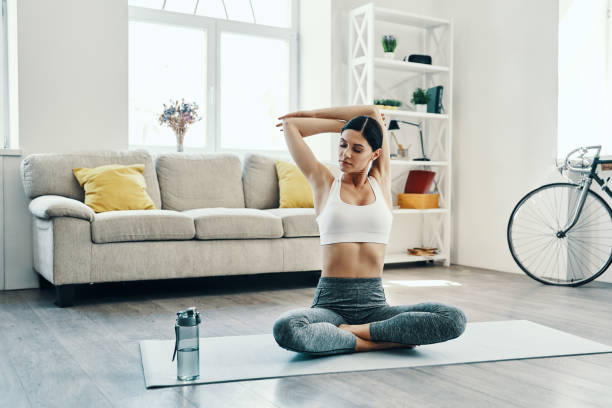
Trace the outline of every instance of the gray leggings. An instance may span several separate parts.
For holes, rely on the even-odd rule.
[[[410,305],[391,306],[387,303],[381,278],[343,278],[321,277],[317,286],[311,307],[290,310],[281,315],[274,323],[273,334],[276,341],[281,347],[293,351],[316,355],[328,355],[354,352],[357,340],[354,334],[338,328],[340,324],[361,324],[370,323],[370,332],[371,340],[377,342],[391,342],[409,345],[420,345],[442,342],[458,337],[465,331],[466,317],[462,311],[453,306],[436,302],[426,302]]]

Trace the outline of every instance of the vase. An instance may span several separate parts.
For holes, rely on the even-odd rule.
[[[184,137],[186,130],[186,128],[179,128],[175,130],[176,139],[177,143],[177,152],[183,152],[184,150],[183,146],[184,142]]]
[[[416,104],[416,111],[419,112],[427,112],[427,104]]]
[[[384,52],[384,57],[387,59],[394,59],[394,52]]]

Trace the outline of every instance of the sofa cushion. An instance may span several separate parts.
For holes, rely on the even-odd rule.
[[[242,175],[244,190],[245,206],[249,208],[266,209],[279,207],[279,191],[278,178],[276,170],[276,161],[280,159],[258,154],[248,153],[244,157]]]
[[[314,208],[313,192],[309,183],[305,176],[296,164],[287,161],[277,160],[276,165],[279,188],[279,208]]]
[[[156,166],[162,200],[162,208],[179,211],[202,208],[222,207],[231,208],[244,208],[244,195],[242,182],[240,157],[233,154],[195,154],[173,153],[171,154],[162,154],[156,158]]]
[[[271,209],[261,210],[281,218],[284,232],[284,237],[300,237],[319,236],[320,232],[316,221],[316,217],[314,208],[275,208]]]
[[[73,173],[85,191],[85,204],[97,213],[116,210],[142,210],[156,209],[154,204],[146,191],[146,183],[142,173],[144,169],[144,164],[130,165],[122,165],[112,164],[89,168],[74,168]]]
[[[182,213],[168,210],[123,210],[119,211],[110,211],[96,214],[92,223],[92,240],[96,243],[104,243],[134,241],[167,240],[186,240],[193,239],[195,235],[195,226],[192,218]]]
[[[203,208],[184,211],[183,214],[192,217],[195,223],[196,235],[196,239],[204,240],[211,239],[242,239],[265,238],[281,238],[283,235],[282,219],[273,214],[265,212],[261,210],[245,208],[240,209],[234,208]]]
[[[152,158],[146,150],[136,150],[132,151],[87,151],[68,153],[40,153],[28,155],[21,163],[21,173],[22,181],[26,195],[31,199],[43,195],[58,195],[78,200],[84,202],[84,191],[73,174],[72,169],[78,167],[96,167],[109,164],[120,164],[124,165],[137,164],[146,164],[143,173],[147,186],[147,193],[151,198],[156,208],[161,208],[161,200],[159,187]]]

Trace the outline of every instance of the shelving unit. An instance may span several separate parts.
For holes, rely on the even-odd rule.
[[[381,109],[388,122],[393,119],[415,122],[423,121],[423,140],[426,154],[432,161],[418,161],[400,158],[391,158],[394,162],[411,169],[435,169],[441,208],[423,210],[394,208],[394,216],[421,217],[421,246],[437,247],[440,251],[434,256],[415,256],[407,254],[406,247],[402,252],[388,251],[384,263],[398,263],[428,260],[443,261],[445,266],[450,266],[451,232],[452,113],[453,47],[453,20],[420,15],[379,7],[372,2],[350,10],[349,14],[348,81],[348,104],[373,104],[375,99],[397,99],[408,102],[416,87],[427,88],[443,84],[443,98],[444,114],[418,112],[405,109]],[[383,34],[394,34],[398,41],[394,60],[383,58],[382,39]],[[432,65],[401,61],[403,55],[426,54],[432,56]],[[412,133],[417,128],[400,124],[400,133],[407,127]],[[403,44],[409,44],[400,57],[398,52]],[[391,141],[392,150],[396,144]]]

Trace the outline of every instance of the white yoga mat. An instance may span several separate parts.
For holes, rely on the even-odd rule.
[[[468,363],[542,357],[548,357],[612,352],[612,347],[526,320],[509,320],[468,323],[465,331],[460,337],[445,342],[418,346],[413,349],[390,349],[326,356],[312,356],[283,349],[276,342],[271,334],[200,338],[200,378],[192,381],[179,381],[176,376],[176,360],[171,362],[175,340],[144,340],[139,343],[147,388],[272,378],[315,374]]]

